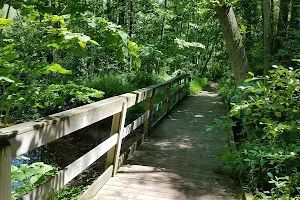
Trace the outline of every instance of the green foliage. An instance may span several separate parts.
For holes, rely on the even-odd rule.
[[[287,69],[281,66],[280,66],[275,69],[270,71],[268,76],[264,77],[252,78],[245,81],[250,83],[240,87],[243,92],[242,96],[243,100],[237,103],[232,103],[231,115],[243,122],[242,126],[244,131],[240,134],[248,133],[248,137],[276,137],[281,134],[295,133],[299,133],[300,117],[299,93],[300,89],[300,83],[299,79],[300,75],[299,70]]]
[[[190,84],[190,88],[189,89],[191,94],[196,94],[202,91],[203,91],[203,89],[207,86],[208,82],[208,79],[207,78],[197,77],[193,77],[193,78]]]
[[[237,99],[241,99],[239,97],[241,96],[241,92],[236,86],[236,84],[234,80],[233,76],[224,76],[219,82],[218,90],[218,94],[222,97],[222,99],[226,105],[230,106],[230,103],[231,101],[236,102]]]
[[[257,199],[299,199],[300,195],[300,190],[299,186],[300,178],[299,174],[300,158],[299,160],[300,144],[299,130],[300,121],[299,108],[300,74],[300,70],[287,69],[281,66],[275,68],[269,71],[268,75],[264,77],[255,77],[253,73],[249,72],[250,78],[238,89],[231,89],[232,85],[231,81],[223,82],[220,88],[220,93],[226,100],[231,102],[230,113],[226,116],[214,121],[213,125],[206,130],[209,131],[216,127],[223,127],[229,131],[233,128],[235,138],[238,143],[238,149],[227,153],[222,156],[231,170],[239,175],[243,178],[248,189],[257,192]]]
[[[52,84],[48,86],[44,86],[31,88],[32,87],[27,87],[22,90],[18,91],[18,94],[23,97],[19,100],[18,104],[14,103],[11,108],[11,117],[14,122],[21,122],[33,120],[62,111],[83,105],[100,99],[103,97],[104,93],[98,90],[70,83],[65,85],[56,84]]]
[[[78,197],[84,192],[85,188],[86,187],[80,186],[67,186],[60,189],[60,190],[52,194],[48,199],[49,200],[77,200]]]
[[[129,82],[131,82],[135,87],[139,89],[142,88],[159,83],[164,81],[165,77],[161,74],[156,74],[144,72],[137,72],[133,74],[129,74],[128,78]]]
[[[47,177],[55,174],[57,170],[53,167],[42,162],[37,162],[29,165],[27,164],[22,164],[19,166],[12,165],[11,168],[12,191],[12,199],[18,199],[18,197],[22,196],[32,190],[39,185],[43,183],[47,180]],[[20,158],[24,160],[24,157]]]
[[[126,93],[131,92],[138,89],[152,85],[163,81],[163,77],[160,76],[162,75],[157,75],[149,73],[143,72],[137,72],[133,73],[125,73],[121,75],[115,74],[109,74],[102,76],[90,78],[90,79],[86,81],[85,85],[88,87],[100,90],[105,92],[105,96],[106,98]]]
[[[257,196],[263,199],[298,199],[300,196],[300,190],[299,186],[300,180],[299,172],[300,157],[299,159],[300,147],[299,149],[300,142],[298,139],[292,143],[288,143],[280,141],[266,141],[254,140],[252,143],[246,142],[241,145],[238,151],[234,151],[233,153],[222,157],[227,160],[227,165],[233,168],[235,173],[239,174],[244,178],[247,188],[253,191],[262,191],[257,193]]]
[[[126,76],[124,76],[116,74],[109,74],[107,75],[102,76],[91,78],[92,79],[86,81],[86,86],[92,88],[96,89],[100,89],[103,91],[105,91],[105,96],[106,98],[119,95],[126,93],[131,92],[136,89],[138,89],[135,86],[126,79]]]

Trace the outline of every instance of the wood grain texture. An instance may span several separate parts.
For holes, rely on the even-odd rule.
[[[115,145],[117,142],[118,135],[116,134],[111,137],[90,151],[75,161],[59,172],[51,178],[44,184],[39,186],[35,189],[29,193],[20,198],[21,199],[25,200],[42,199],[46,199],[50,194],[52,192],[59,189],[65,185],[79,174],[93,163]]]
[[[0,185],[0,199],[6,200],[10,200],[11,198],[11,150],[10,145],[8,141],[4,140],[5,141],[0,141]]]
[[[112,166],[108,167],[106,171],[90,186],[89,187],[78,199],[79,200],[87,200],[92,198],[103,186],[111,177],[113,172],[113,166],[111,165]]]
[[[116,113],[121,112],[123,103],[127,100],[121,97],[114,97],[109,99],[104,100],[91,104],[73,109],[49,116],[48,118],[38,122],[32,122],[24,123],[6,128],[0,130],[2,135],[10,134],[14,133],[13,137],[8,139],[11,144],[12,152],[12,157],[17,156],[27,152],[31,150],[67,135],[115,114]]]
[[[117,174],[106,183],[93,199],[124,199],[172,200],[176,199],[185,200],[233,200],[236,182],[222,172],[221,163],[216,157],[225,150],[226,136],[221,129],[207,135],[200,134],[201,130],[205,129],[205,125],[210,123],[217,117],[223,115],[225,110],[219,98],[214,93],[204,92],[203,94],[188,97],[183,101],[174,109],[170,113],[153,131],[152,136],[147,139],[138,149],[136,145],[131,146],[135,151],[119,169]]]

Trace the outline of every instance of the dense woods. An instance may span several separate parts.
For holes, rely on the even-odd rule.
[[[131,91],[157,83],[183,73],[190,73],[194,78],[191,89],[199,92],[208,81],[219,82],[219,94],[230,109],[228,115],[215,121],[211,128],[221,126],[228,130],[232,127],[238,149],[234,151],[229,151],[222,156],[229,172],[237,172],[242,179],[247,190],[254,192],[257,199],[300,199],[300,146],[300,80],[300,0],[222,0],[218,1],[196,0],[67,0],[8,0],[0,2],[0,95],[0,128],[23,122],[34,120],[58,112]],[[26,187],[21,190],[16,188],[16,196],[27,191]],[[49,172],[54,170],[51,166],[45,166]],[[19,180],[17,176],[13,176],[14,180]],[[19,168],[13,168],[20,173]]]

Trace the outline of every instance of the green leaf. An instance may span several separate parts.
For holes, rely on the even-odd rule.
[[[99,45],[100,44],[95,41],[90,39],[87,41],[91,42],[91,43],[96,45],[99,46]]]
[[[281,117],[281,112],[275,112],[275,114],[277,117]]]
[[[6,27],[10,27],[9,26],[13,21],[13,19],[12,18],[8,19],[0,18],[0,30],[3,29],[8,28]]]
[[[45,67],[42,71],[42,74],[46,74],[50,72],[53,72],[61,74],[72,74],[72,71],[71,70],[67,70],[60,65],[56,63],[49,65]]]
[[[32,176],[30,179],[30,184],[35,184],[38,179],[39,179],[38,176]]]
[[[77,42],[79,43],[79,44],[82,48],[86,48],[86,42],[82,41]]]
[[[9,54],[4,56],[4,60],[8,62],[12,61],[18,58],[19,56],[19,55],[15,53],[16,54]]]
[[[274,177],[272,173],[271,172],[267,172],[267,175],[271,178],[273,178]]]
[[[254,77],[254,73],[252,72],[248,72],[248,74],[252,76],[252,79]]]
[[[5,82],[14,83],[15,81],[7,77],[1,76],[0,77],[0,81]]]

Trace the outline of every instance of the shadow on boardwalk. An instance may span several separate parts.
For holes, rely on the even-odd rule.
[[[121,167],[117,175],[109,180],[94,199],[163,199],[176,199],[180,200],[191,199],[211,200],[216,199],[234,199],[233,189],[236,183],[226,175],[222,173],[221,166],[221,162],[218,158],[219,154],[225,151],[226,138],[221,129],[209,134],[201,134],[201,131],[216,118],[224,114],[225,109],[219,98],[215,93],[205,91],[197,95],[189,96],[178,105],[153,131],[151,137],[146,140],[127,162],[126,164]]]

